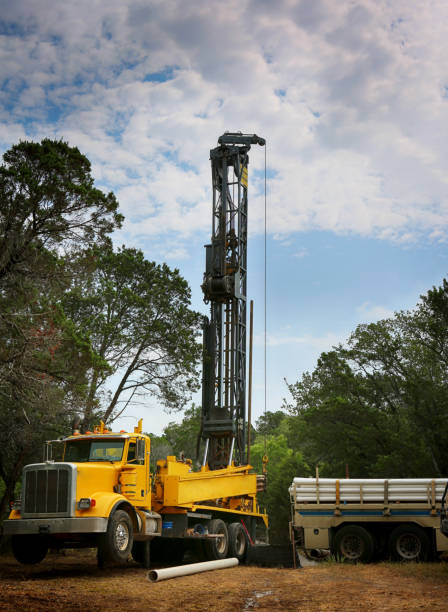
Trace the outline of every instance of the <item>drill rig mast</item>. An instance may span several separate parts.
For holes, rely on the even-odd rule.
[[[227,132],[218,139],[218,146],[210,151],[213,191],[213,211],[211,244],[206,245],[206,267],[202,287],[205,303],[210,302],[211,317],[204,322],[204,342],[202,411],[202,434],[205,444],[203,464],[213,470],[236,464],[245,464],[246,363],[247,214],[248,154],[252,144],[265,145],[265,140],[254,134],[231,133]]]

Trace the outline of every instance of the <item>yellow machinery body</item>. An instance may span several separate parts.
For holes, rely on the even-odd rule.
[[[212,517],[222,516],[225,521],[251,518],[268,525],[267,515],[260,511],[257,501],[257,477],[250,465],[238,466],[232,465],[220,470],[210,470],[207,465],[193,472],[191,459],[179,460],[172,456],[159,460],[154,475],[150,471],[150,438],[143,433],[141,421],[132,433],[124,432],[114,433],[105,429],[103,424],[92,432],[70,436],[62,441],[64,446],[62,461],[49,460],[43,463],[26,466],[24,472],[24,487],[21,505],[14,508],[5,524],[5,532],[10,534],[29,533],[41,533],[43,528],[53,535],[60,533],[88,533],[90,528],[97,532],[105,531],[110,517],[119,508],[124,508],[132,518],[135,541],[163,535],[164,515],[188,515],[194,519],[196,513],[209,512]],[[64,469],[69,467],[69,484],[63,492],[68,498],[65,516],[61,508],[51,507],[51,495],[63,495],[52,490],[50,481],[59,482]],[[81,445],[89,446],[89,459],[76,460]],[[184,533],[176,535],[183,537],[191,532],[186,521]]]

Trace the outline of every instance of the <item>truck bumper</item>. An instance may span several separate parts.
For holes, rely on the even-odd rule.
[[[5,520],[3,524],[3,533],[6,535],[29,534],[59,534],[88,533],[102,533],[106,532],[107,528],[108,519],[101,517],[87,517],[85,518],[51,518],[25,519]]]

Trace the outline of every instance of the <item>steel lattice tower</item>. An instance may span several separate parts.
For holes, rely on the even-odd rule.
[[[206,269],[202,286],[205,301],[211,303],[211,317],[204,322],[203,394],[202,403],[202,436],[205,441],[204,464],[208,463],[210,469],[218,469],[231,464],[234,459],[236,466],[245,463],[246,365],[247,242],[247,199],[249,151],[251,144],[265,145],[265,140],[254,134],[226,133],[218,139],[219,146],[210,151],[213,195],[213,211],[211,244],[206,245]]]

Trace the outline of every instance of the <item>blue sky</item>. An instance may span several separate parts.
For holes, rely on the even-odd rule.
[[[420,294],[439,284],[447,271],[448,177],[448,69],[448,6],[441,0],[413,3],[403,0],[342,0],[338,3],[321,0],[243,0],[182,2],[178,0],[80,0],[70,3],[47,0],[0,0],[0,73],[0,148],[2,152],[20,139],[63,138],[89,156],[98,187],[116,192],[126,221],[115,242],[141,247],[147,257],[179,268],[192,287],[194,306],[206,313],[200,290],[204,265],[204,244],[209,241],[211,222],[211,185],[209,152],[225,129],[255,132],[267,139],[268,187],[268,303],[267,318],[268,410],[278,410],[287,394],[283,378],[293,382],[306,370],[312,370],[320,352],[347,338],[357,324],[389,316],[396,310],[414,307]],[[264,150],[255,146],[251,152],[249,198],[249,296],[255,300],[254,412],[257,417],[264,411],[263,340],[264,215],[263,186]],[[127,417],[143,416],[145,429],[157,432],[171,419],[149,400],[146,405],[130,409]]]

